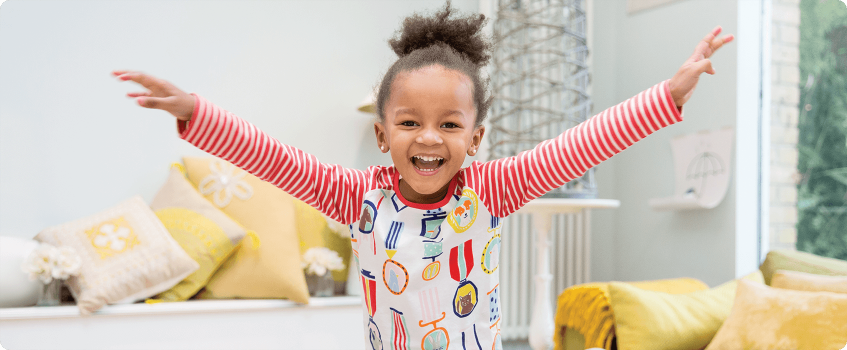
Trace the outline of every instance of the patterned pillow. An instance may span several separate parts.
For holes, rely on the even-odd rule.
[[[212,299],[245,298],[285,298],[301,303],[308,303],[309,295],[300,261],[294,206],[294,198],[275,186],[262,180],[227,162],[216,158],[183,157],[187,177],[210,202],[248,229],[255,232],[248,244],[237,250],[212,277],[199,297]]]
[[[170,288],[200,267],[171,236],[153,212],[140,197],[136,196],[114,207],[88,217],[45,229],[36,236],[36,240],[59,246],[72,246],[81,256],[83,262],[78,276],[68,279],[67,284],[75,299],[82,314],[87,315],[107,304],[132,302],[150,297]]]
[[[184,170],[180,164],[174,164],[171,168],[169,176],[166,182],[156,195],[150,205],[172,236],[193,259],[199,263],[200,268],[175,286],[155,297],[164,301],[180,301],[187,300],[205,286],[213,274],[230,255],[247,233],[243,227],[216,208],[195,189],[184,175]]]
[[[300,250],[301,255],[305,253],[308,249],[315,247],[326,247],[336,252],[345,264],[345,268],[341,270],[331,272],[333,279],[336,283],[336,291],[342,290],[347,279],[348,271],[347,261],[349,262],[352,254],[352,250],[348,227],[326,217],[317,210],[304,202],[294,199],[295,209],[295,213]]]

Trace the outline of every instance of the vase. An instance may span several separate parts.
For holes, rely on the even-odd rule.
[[[61,301],[61,291],[63,280],[58,279],[54,279],[49,283],[43,284],[39,290],[38,300],[35,306],[56,306],[60,305]]]
[[[309,274],[306,275],[306,279],[310,295],[314,297],[330,297],[334,295],[334,290],[335,284],[331,273],[328,272],[321,276]]]

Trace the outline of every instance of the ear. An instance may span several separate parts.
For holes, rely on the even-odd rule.
[[[470,146],[467,152],[468,155],[473,156],[478,152],[483,136],[485,132],[485,128],[482,124],[474,130]]]
[[[389,146],[387,134],[386,134],[384,125],[380,122],[374,122],[374,128],[377,144],[382,153],[386,153],[389,152]]]

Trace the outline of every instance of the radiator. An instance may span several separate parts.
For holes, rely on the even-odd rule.
[[[528,339],[535,294],[537,265],[536,240],[530,214],[513,214],[504,220],[501,235],[500,279],[502,314],[501,334],[504,340]],[[576,284],[587,283],[590,279],[590,266],[589,262],[590,240],[586,233],[590,231],[590,210],[583,210],[579,213],[553,215],[552,232],[550,236],[550,264],[552,277],[550,293],[553,297],[550,307],[555,315],[555,305],[557,297],[566,288]]]

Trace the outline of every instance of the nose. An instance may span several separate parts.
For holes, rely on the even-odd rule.
[[[416,138],[416,142],[423,144],[427,146],[431,146],[438,145],[443,143],[443,141],[436,130],[432,130],[431,128],[426,128],[422,130],[420,135]]]

